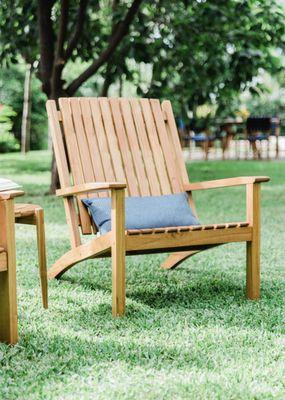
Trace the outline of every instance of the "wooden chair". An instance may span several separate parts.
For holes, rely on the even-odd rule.
[[[15,189],[14,191],[0,192],[0,341],[12,344],[16,343],[18,340],[17,305],[16,282],[16,261],[15,238],[15,231],[14,226],[15,220],[13,198],[25,194],[21,191]]]
[[[44,216],[44,212],[43,208],[37,205],[31,204],[27,204],[17,203],[14,208],[15,214],[15,223],[22,224],[33,225],[36,227],[37,237],[38,258],[40,281],[41,283],[42,299],[43,306],[46,310],[48,307],[48,288],[47,271],[46,254],[45,237]]]
[[[113,288],[112,311],[114,316],[123,315],[125,308],[125,255],[167,252],[173,252],[161,267],[168,269],[175,267],[184,260],[201,251],[229,242],[247,242],[247,297],[252,300],[260,297],[260,183],[268,181],[269,177],[242,177],[194,183],[190,183],[182,155],[178,134],[170,101],[160,102],[154,99],[76,98],[60,98],[58,111],[54,100],[47,101],[47,109],[61,187],[56,193],[63,198],[67,222],[70,231],[71,249],[65,254],[49,269],[48,278],[55,278],[60,276],[71,267],[81,261],[92,258],[112,256],[112,284]],[[189,203],[195,213],[192,191],[234,186],[247,185],[247,219],[242,222],[184,227],[136,230],[125,230],[124,202],[125,196],[140,196],[170,194],[185,191],[189,194]],[[89,196],[108,196],[111,191],[112,205],[112,230],[107,234],[94,238],[90,242],[82,244],[80,232],[84,235],[97,231],[80,199]]]

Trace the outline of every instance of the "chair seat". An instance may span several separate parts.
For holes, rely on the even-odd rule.
[[[15,218],[17,218],[33,216],[37,210],[41,209],[42,208],[38,205],[31,204],[17,203],[19,204],[15,204],[14,208],[15,212]]]
[[[127,230],[127,234],[130,235],[150,234],[161,233],[174,233],[179,232],[198,231],[205,230],[224,229],[237,228],[241,228],[249,226],[249,222],[240,222],[234,223],[235,222],[231,223],[222,224],[200,225],[185,226],[177,227],[162,228],[146,229],[139,229]]]

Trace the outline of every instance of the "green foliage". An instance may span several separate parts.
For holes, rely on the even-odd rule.
[[[245,243],[225,245],[199,254],[185,262],[174,271],[164,271],[159,267],[166,255],[127,256],[127,315],[123,318],[111,318],[111,266],[109,258],[89,260],[74,267],[58,280],[49,281],[50,308],[46,311],[42,309],[39,281],[35,229],[26,225],[17,225],[17,279],[19,311],[19,343],[15,346],[0,345],[0,398],[4,400],[88,400],[92,399],[101,400],[193,400],[284,400],[285,335],[284,258],[285,229],[280,221],[285,212],[285,162],[238,161],[196,162],[188,165],[192,182],[242,175],[270,175],[272,180],[262,189],[262,244],[261,248],[262,280],[261,301],[249,301],[245,299]],[[50,176],[50,155],[45,152],[32,152],[26,156],[20,154],[2,155],[0,159],[0,176],[6,176],[23,185],[27,195],[18,201],[39,204],[45,208],[48,266],[52,264],[69,249],[69,238],[62,200],[53,196],[42,196],[47,192]],[[195,198],[201,220],[205,223],[245,220],[245,188],[237,187],[197,192]]]
[[[147,91],[147,95],[157,97],[167,97],[175,100],[176,113],[180,110],[191,110],[195,111],[196,107],[207,102],[219,105],[218,113],[226,108],[228,104],[242,91],[251,84],[252,79],[259,73],[261,67],[273,74],[277,72],[281,67],[279,58],[273,53],[273,49],[284,45],[285,38],[284,11],[275,1],[268,0],[254,1],[232,0],[220,0],[218,1],[200,1],[186,2],[182,1],[174,2],[164,2],[165,7],[154,19],[150,16],[146,25],[148,29],[146,36],[154,39],[144,47],[153,65],[152,85]],[[145,36],[141,34],[140,39],[142,44]]]
[[[138,95],[171,98],[174,103],[176,113],[182,116],[189,110],[195,111],[198,106],[205,103],[218,104],[218,113],[222,114],[239,93],[251,85],[253,79],[262,68],[273,74],[280,69],[279,57],[274,54],[273,49],[278,48],[283,51],[285,39],[284,10],[278,0],[220,0],[194,1],[144,0],[128,34],[114,53],[109,62],[103,65],[90,85],[94,93],[99,94],[105,79],[111,84],[119,80],[135,83]],[[16,62],[18,53],[27,61],[31,62],[40,58],[37,12],[37,0],[16,0],[12,8],[9,0],[2,0],[0,8],[0,58],[3,63],[10,64]],[[88,4],[84,26],[76,46],[60,80],[64,91],[70,82],[67,78],[69,69],[83,62],[89,64],[101,54],[108,44],[112,30],[125,14],[127,7],[131,4],[130,0],[112,2],[113,8],[109,2],[91,0]],[[67,36],[71,36],[76,26],[78,3],[74,0],[69,2]],[[55,0],[52,14],[54,33],[50,46],[55,46],[60,16],[60,2]],[[146,79],[139,67],[134,67],[134,61],[137,66],[141,63],[150,65],[150,79]]]
[[[17,151],[19,148],[19,143],[11,132],[13,126],[12,119],[16,114],[11,107],[7,106],[0,106],[0,153],[10,152],[13,151]]]
[[[23,105],[25,70],[25,66],[23,62],[16,65],[10,65],[10,67],[2,68],[0,70],[0,103],[11,106],[15,112],[15,116],[12,116],[13,126],[13,132],[16,138],[20,141],[21,131],[21,125]],[[31,103],[32,101],[31,118],[31,149],[34,150],[46,148],[47,144],[47,120],[45,106],[46,96],[42,93],[40,82],[33,73],[31,88],[32,94]]]

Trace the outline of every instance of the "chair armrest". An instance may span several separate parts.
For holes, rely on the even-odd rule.
[[[90,192],[103,191],[115,189],[122,189],[126,188],[126,183],[120,182],[98,182],[94,183],[89,183],[77,185],[70,187],[63,188],[56,191],[56,195],[58,196],[67,197],[72,197],[72,196]]]
[[[267,182],[271,179],[270,178],[266,176],[252,176],[246,177],[240,177],[221,179],[209,181],[206,181],[190,183],[184,185],[184,191],[202,190],[218,188],[245,185],[258,183]]]
[[[6,191],[0,192],[0,201],[3,200],[9,200],[14,198],[17,197],[21,196],[25,194],[24,191],[20,190],[8,190],[10,191]]]

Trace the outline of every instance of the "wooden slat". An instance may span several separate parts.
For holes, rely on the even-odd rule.
[[[59,111],[57,111],[56,104],[54,100],[48,100],[46,106],[49,122],[50,128],[56,160],[61,188],[69,187],[71,183],[70,180],[69,170],[67,161],[66,150],[64,143],[60,125],[59,120],[59,112],[60,114],[60,120],[62,120],[62,113]],[[71,246],[74,247],[80,245],[81,241],[78,226],[78,219],[76,213],[75,204],[74,199],[64,199],[64,206],[66,215],[67,223],[69,227],[70,234]]]
[[[211,230],[222,229],[241,228],[249,226],[249,223],[245,222],[237,222],[235,223],[220,224],[202,225],[190,226],[168,227],[163,228],[141,229],[135,229],[127,230],[127,234],[132,235],[149,234],[166,233],[179,232],[196,231]]]
[[[50,130],[52,138],[54,151],[56,157],[57,167],[59,175],[60,184],[62,188],[70,186],[70,179],[68,166],[66,154],[61,129],[58,118],[59,114],[57,110],[55,100],[48,100],[46,106],[48,116],[49,120]]]
[[[72,111],[70,107],[69,99],[65,98],[60,98],[59,103],[62,114],[66,143],[73,179],[75,184],[81,184],[85,182],[85,179],[82,165],[82,161],[80,157],[80,148],[78,142],[72,115]],[[88,234],[92,233],[91,227],[90,218],[86,209],[80,200],[83,196],[78,196],[78,203],[77,201],[80,217],[80,221],[83,234]],[[81,118],[81,115],[76,113],[76,115],[74,115],[74,119]]]
[[[129,193],[134,196],[140,196],[140,190],[139,190],[137,178],[135,174],[136,167],[133,161],[133,153],[132,149],[129,145],[121,113],[120,107],[119,100],[112,97],[109,101],[112,112],[114,124],[118,141],[119,146],[121,153],[123,161],[125,174],[128,185]]]
[[[101,154],[99,148],[94,126],[93,125],[92,115],[90,106],[90,102],[88,98],[80,98],[80,104],[82,116],[83,121],[86,133],[86,136],[90,154],[94,177],[96,181],[102,182],[106,181],[102,163]],[[100,197],[104,197],[107,195],[101,192],[97,194]],[[93,193],[92,197],[97,197]]]
[[[90,150],[86,135],[82,117],[81,109],[78,98],[70,98],[70,107],[71,113],[73,118],[74,130],[76,136],[78,147],[78,154],[77,154],[80,158],[82,168],[83,176],[83,182],[94,182],[95,178],[93,171],[91,158],[90,154]]]
[[[155,166],[152,152],[150,146],[142,114],[142,112],[139,101],[138,99],[130,99],[130,104],[132,111],[134,122],[136,127],[137,135],[144,162],[147,177],[149,184],[151,195],[155,196],[156,195],[161,195],[162,192],[160,186],[160,182],[159,182]]]
[[[102,164],[106,181],[114,182],[116,180],[112,162],[105,133],[105,131],[102,119],[101,110],[99,104],[98,98],[90,98],[90,106],[92,115],[93,123],[95,130],[98,143],[99,151],[101,156]]]
[[[66,141],[66,145],[68,152],[68,156],[74,181],[75,184],[79,184],[84,183],[84,174],[82,169],[81,160],[79,154],[79,149],[72,116],[69,101],[70,99],[64,98],[59,99],[59,104],[61,109],[63,121],[63,125],[65,134]]]
[[[174,151],[177,166],[182,179],[183,183],[187,184],[189,181],[189,179],[184,160],[180,141],[172,108],[170,101],[168,100],[162,102],[161,107],[165,114],[166,118],[166,127],[169,133],[169,138],[171,138],[171,147]]]
[[[176,166],[177,166],[182,181],[185,186],[189,183],[189,179],[184,159],[182,149],[176,124],[171,104],[169,100],[166,100],[162,102],[161,106],[165,116],[166,122],[166,128],[168,132],[170,140],[171,146],[174,150]],[[198,214],[195,205],[193,197],[191,192],[188,192],[188,201],[193,213],[198,220]]]
[[[161,147],[164,155],[166,167],[173,191],[173,192],[178,193],[182,191],[183,189],[179,168],[175,161],[175,150],[173,146],[170,142],[162,112],[159,100],[155,99],[151,99],[150,102],[153,114],[153,116],[156,126]]]
[[[128,99],[120,99],[121,110],[131,150],[132,156],[134,160],[134,165],[137,177],[139,183],[139,187],[141,195],[144,196],[150,195],[150,191],[147,176],[145,170],[144,161],[142,158],[142,154],[139,145],[136,129],[134,123],[131,109],[130,104]]]
[[[143,114],[145,124],[147,132],[150,145],[154,158],[156,168],[160,183],[161,190],[162,194],[169,194],[173,192],[171,187],[167,173],[165,162],[158,138],[152,112],[149,101],[148,99],[141,99],[140,102]]]
[[[107,139],[108,145],[109,150],[114,169],[115,176],[117,181],[125,181],[125,174],[123,166],[121,154],[118,145],[116,134],[114,128],[112,117],[110,106],[107,98],[99,98],[99,103],[101,110],[102,118],[105,130],[104,131]]]

